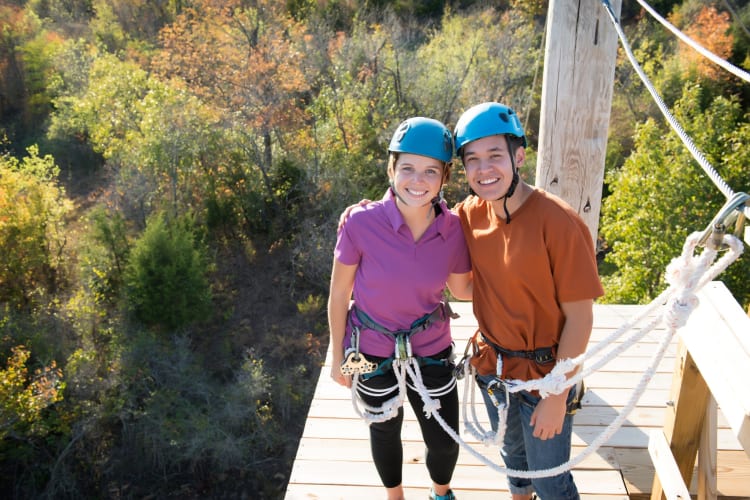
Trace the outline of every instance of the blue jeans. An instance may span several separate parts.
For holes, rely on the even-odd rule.
[[[509,399],[506,433],[501,451],[506,467],[516,470],[542,470],[555,467],[568,461],[570,457],[573,414],[577,398],[577,388],[572,386],[568,396],[568,412],[565,417],[562,432],[552,439],[543,440],[533,437],[533,428],[530,424],[531,415],[541,398],[525,391],[510,394]],[[530,494],[535,492],[543,500],[558,500],[579,499],[579,493],[569,471],[556,476],[536,479],[508,477],[509,490],[513,494]],[[495,378],[494,374],[476,377],[486,405],[493,431],[497,431],[498,423],[497,410],[486,390],[487,384]],[[501,385],[493,387],[494,396],[502,403],[506,398],[504,389]]]

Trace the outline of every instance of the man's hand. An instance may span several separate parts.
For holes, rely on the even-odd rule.
[[[551,395],[541,400],[536,407],[531,417],[530,424],[534,429],[533,436],[542,440],[550,439],[561,433],[566,410],[567,390],[563,394],[555,395]]]
[[[359,206],[364,206],[371,202],[371,200],[363,199],[357,204],[351,205],[345,209],[340,216],[338,225],[337,229],[337,233],[340,232],[349,216],[350,212],[355,208]]]

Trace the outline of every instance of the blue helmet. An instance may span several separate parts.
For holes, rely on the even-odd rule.
[[[464,145],[475,140],[494,135],[510,135],[521,138],[525,148],[527,144],[523,128],[517,115],[512,108],[496,102],[486,102],[474,106],[465,111],[460,117],[455,127],[454,134],[456,151],[459,152]]]
[[[408,153],[429,157],[448,163],[453,159],[453,138],[448,128],[440,122],[431,118],[419,117],[413,117],[404,121],[399,125],[392,138],[388,147],[389,152]]]

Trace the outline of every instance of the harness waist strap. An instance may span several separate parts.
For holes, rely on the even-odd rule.
[[[492,346],[497,353],[507,357],[514,357],[532,360],[539,364],[544,364],[555,360],[552,347],[548,347],[538,348],[534,350],[509,350],[499,346],[491,341],[482,333],[482,339],[488,344]]]
[[[451,309],[449,304],[441,302],[435,310],[414,321],[408,329],[394,330],[396,331],[389,330],[376,322],[364,312],[355,306],[357,305],[352,305],[351,312],[353,312],[362,325],[369,329],[371,329],[395,338],[406,335],[405,336],[409,337],[414,334],[427,329],[437,321],[444,321],[450,318],[454,318],[459,317]]]

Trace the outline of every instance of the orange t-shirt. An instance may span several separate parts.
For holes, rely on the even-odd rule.
[[[528,351],[551,347],[555,356],[565,318],[560,303],[597,298],[604,293],[599,279],[593,243],[587,226],[574,210],[561,199],[536,187],[521,207],[512,215],[510,224],[496,215],[490,203],[476,196],[469,196],[454,208],[460,217],[471,257],[473,276],[473,307],[480,331],[492,343],[510,351]],[[555,363],[538,364],[526,358],[503,356],[502,378],[528,380],[542,377],[551,371]],[[480,354],[471,361],[482,375],[495,373],[496,368],[493,348],[479,340]]]

